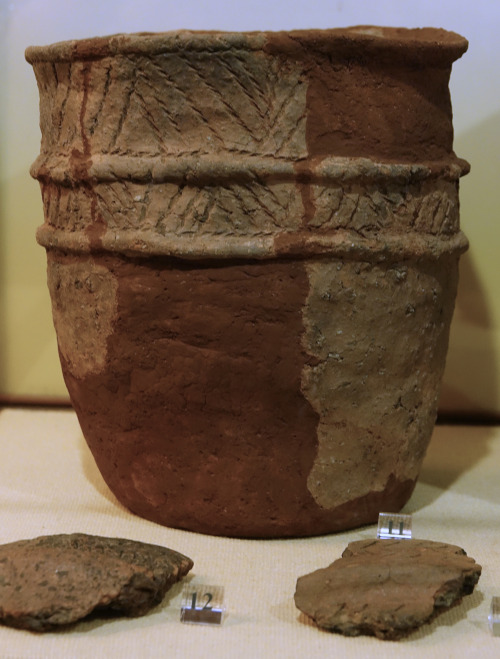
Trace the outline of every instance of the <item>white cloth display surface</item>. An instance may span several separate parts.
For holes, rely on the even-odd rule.
[[[350,541],[376,537],[376,525],[321,537],[286,540],[241,540],[208,536],[159,526],[135,516],[118,503],[103,481],[84,440],[75,415],[71,410],[29,409],[5,409],[0,412],[0,543],[6,543],[47,534],[80,532],[99,535],[121,537],[167,546],[191,557],[196,565],[185,580],[171,589],[161,604],[144,617],[86,620],[66,630],[41,634],[0,626],[0,659],[147,658],[167,657],[254,658],[367,657],[484,658],[500,656],[500,637],[492,637],[488,627],[488,615],[492,596],[500,594],[500,427],[474,426],[437,426],[415,492],[403,512],[413,514],[413,536],[459,545],[484,568],[475,593],[404,640],[392,642],[368,637],[347,638],[320,630],[295,608],[293,598],[297,577],[329,564],[337,559]],[[182,591],[185,582],[223,586],[227,617],[221,626],[186,625],[180,622]]]

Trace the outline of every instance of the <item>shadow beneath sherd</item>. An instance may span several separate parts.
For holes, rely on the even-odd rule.
[[[484,599],[483,594],[476,589],[473,594],[467,596],[450,607],[445,609],[436,608],[435,613],[435,617],[430,621],[408,636],[398,642],[412,642],[432,636],[436,631],[438,627],[451,627],[455,626],[461,621],[468,617],[469,612],[480,606]]]
[[[169,588],[167,593],[159,604],[152,605],[150,610],[141,615],[131,616],[115,611],[108,607],[97,608],[85,617],[71,624],[52,629],[47,633],[55,637],[60,636],[83,637],[87,635],[96,636],[106,636],[126,633],[132,627],[144,629],[167,624],[178,624],[179,610],[176,605],[178,599],[187,580],[183,579]]]

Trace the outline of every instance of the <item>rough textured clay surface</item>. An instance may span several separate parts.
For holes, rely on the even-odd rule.
[[[296,606],[323,628],[349,636],[372,635],[382,639],[397,639],[408,634],[461,600],[463,596],[472,593],[481,573],[481,567],[459,547],[431,541],[413,540],[365,540],[350,543],[340,558],[327,568],[318,570],[298,579],[295,597]]]
[[[468,245],[459,227],[458,179],[469,167],[452,152],[453,135],[448,82],[452,64],[468,47],[465,39],[446,31],[361,27],[281,33],[211,33],[183,31],[156,35],[121,35],[27,49],[40,88],[41,152],[31,171],[41,184],[46,219],[37,236],[48,252],[48,279],[64,377],[85,436],[103,476],[119,500],[136,513],[160,523],[215,534],[261,537],[319,534],[375,521],[380,510],[397,511],[411,495],[433,427],[457,284],[458,258]]]
[[[6,625],[42,632],[73,623],[91,614],[107,614],[133,616],[142,615],[161,601],[169,588],[187,574],[194,564],[190,559],[168,548],[119,538],[109,538],[76,533],[69,535],[43,536],[30,540],[24,540],[0,546],[0,622]]]

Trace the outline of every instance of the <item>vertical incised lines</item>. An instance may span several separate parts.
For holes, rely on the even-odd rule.
[[[131,103],[132,96],[134,93],[137,80],[137,72],[136,63],[130,57],[129,60],[134,72],[125,93],[125,101],[119,117],[116,129],[111,139],[109,148],[110,150],[115,148],[117,141],[122,132],[123,126],[129,110]]]
[[[67,73],[65,77],[66,81],[66,90],[59,109],[58,120],[55,122],[57,127],[57,141],[60,142],[62,137],[62,130],[65,114],[67,104],[72,85],[72,65],[70,61],[67,65]],[[57,65],[53,62],[53,71],[56,83],[56,91],[62,83],[63,79],[59,79],[59,76],[57,72]],[[58,65],[61,67],[66,66],[62,63]],[[56,96],[57,98],[57,91]]]
[[[109,90],[111,83],[111,74],[113,66],[112,61],[107,68],[105,74],[105,81],[103,90],[99,104],[93,119],[89,123],[89,131],[90,135],[93,135],[97,126],[99,120],[101,116],[106,99],[108,95]]]

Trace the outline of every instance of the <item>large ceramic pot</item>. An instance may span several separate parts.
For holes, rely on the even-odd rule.
[[[48,279],[64,377],[84,434],[102,475],[118,499],[133,512],[165,525],[227,536],[270,537],[322,534],[376,521],[379,512],[400,510],[412,492],[433,429],[456,290],[458,258],[468,244],[459,229],[458,179],[468,168],[452,151],[452,118],[448,84],[452,62],[466,50],[467,42],[456,34],[434,29],[414,30],[362,27],[348,29],[278,33],[179,32],[112,36],[27,49],[40,88],[42,151],[31,172],[41,183],[46,219],[37,236],[48,253]]]

